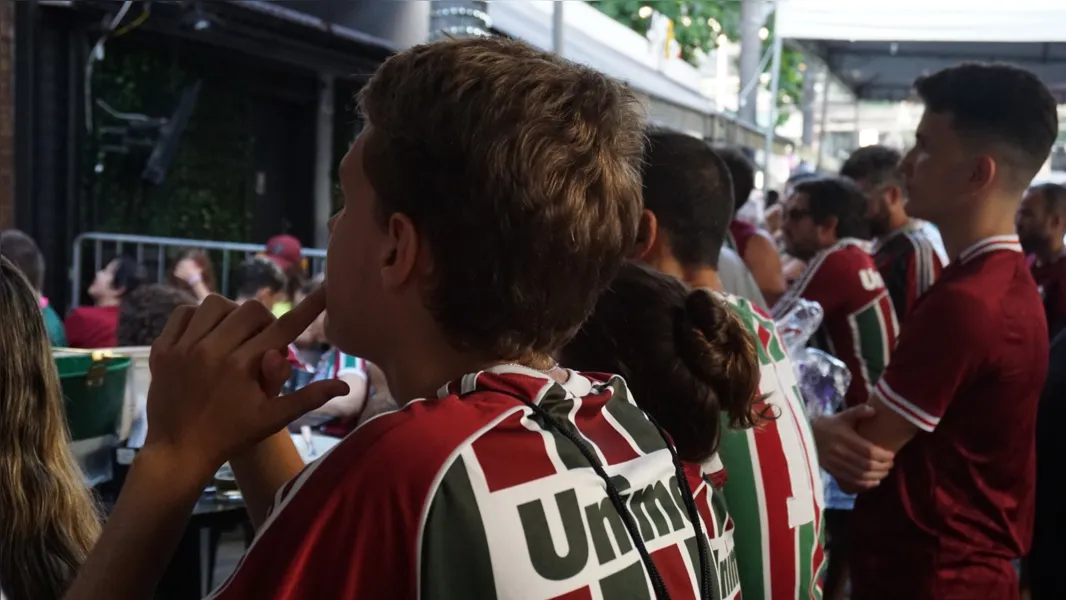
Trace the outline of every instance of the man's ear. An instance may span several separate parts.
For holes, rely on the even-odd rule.
[[[828,216],[823,223],[816,223],[816,226],[821,237],[825,239],[839,239],[840,236],[837,233],[838,219],[834,216]]]
[[[1005,173],[1001,173],[996,159],[989,155],[985,154],[978,157],[975,162],[970,177],[969,186],[974,193],[992,186],[997,176],[1007,175]]]
[[[636,241],[630,258],[634,260],[641,261],[645,259],[651,251],[654,246],[658,236],[658,223],[654,213],[647,209],[644,209],[640,219]]]
[[[409,217],[401,213],[392,213],[386,226],[387,242],[382,248],[381,263],[382,283],[388,288],[398,288],[408,281],[417,269],[432,269],[431,257],[423,249],[417,230]]]
[[[888,196],[889,203],[894,206],[905,202],[905,200],[902,189],[899,185],[892,184],[885,187],[884,193]]]

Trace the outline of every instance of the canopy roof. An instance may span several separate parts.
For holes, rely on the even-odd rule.
[[[794,40],[824,61],[835,75],[862,99],[899,100],[909,97],[911,84],[916,77],[964,61],[997,61],[1011,63],[1034,72],[1062,98],[1066,96],[1066,2],[1060,0],[813,0],[779,0],[777,29],[784,39]]]

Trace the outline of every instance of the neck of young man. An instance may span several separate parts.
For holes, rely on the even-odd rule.
[[[673,277],[681,281],[691,288],[706,288],[721,292],[725,291],[716,269],[712,267],[703,265],[689,266],[683,265],[671,255],[667,255],[656,258],[645,258],[642,262],[648,266],[662,273]]]
[[[996,236],[1016,235],[1013,206],[1017,204],[1002,200],[991,200],[980,210],[971,211],[964,214],[953,215],[942,223],[934,223],[938,228],[950,261],[954,262],[964,250],[985,239]]]
[[[394,399],[401,407],[416,399],[435,398],[442,387],[471,373],[477,373],[500,365],[513,364],[540,371],[558,380],[565,381],[565,377],[558,373],[557,364],[551,357],[538,355],[512,360],[469,352],[458,351],[439,334],[427,335],[421,340],[405,339],[404,349],[395,348],[391,354],[400,358],[375,363],[384,373]]]

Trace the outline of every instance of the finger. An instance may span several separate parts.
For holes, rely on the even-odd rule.
[[[237,310],[233,311],[204,338],[202,343],[209,346],[220,355],[227,356],[235,352],[249,340],[255,337],[275,322],[275,318],[269,309],[257,300],[251,300],[241,305]],[[261,354],[273,348],[264,348],[255,357],[254,367],[258,369]],[[285,348],[286,344],[275,347]]]
[[[188,349],[198,343],[211,332],[238,307],[235,303],[217,294],[210,294],[195,311],[193,316],[177,344],[179,348]]]
[[[174,310],[167,322],[162,332],[153,345],[153,349],[158,348],[169,348],[175,345],[184,333],[196,310],[195,306],[180,306]]]
[[[254,353],[264,352],[270,349],[283,348],[291,343],[316,320],[325,308],[325,286],[321,286],[313,292],[305,297],[303,301],[296,305],[244,345],[243,351]]]
[[[853,453],[868,459],[874,462],[891,464],[894,459],[894,453],[873,444],[859,435],[849,431],[838,438],[849,451]]]
[[[274,398],[268,401],[263,412],[267,413],[271,420],[272,431],[279,430],[298,418],[320,407],[333,398],[347,395],[350,391],[349,385],[340,380],[327,380],[312,383],[291,394]]]
[[[863,404],[845,410],[837,414],[834,418],[853,424],[864,419],[873,417],[876,413],[875,409],[867,404]]]
[[[850,484],[849,485],[868,489],[876,486],[885,477],[882,475],[877,475],[863,470],[850,463],[842,462],[832,462],[824,466],[826,470],[840,483]]]
[[[834,454],[840,461],[852,465],[857,469],[863,472],[871,472],[887,474],[891,469],[893,465],[892,460],[884,461],[871,459],[865,454],[856,452],[846,446],[838,446]]]
[[[261,364],[261,379],[263,391],[270,397],[278,395],[286,383],[292,375],[292,367],[287,358],[279,350],[270,350],[263,357]]]

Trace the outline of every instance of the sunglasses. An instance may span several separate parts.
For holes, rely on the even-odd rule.
[[[799,221],[811,215],[811,211],[805,209],[795,208],[791,208],[785,212],[786,220],[793,221]]]

